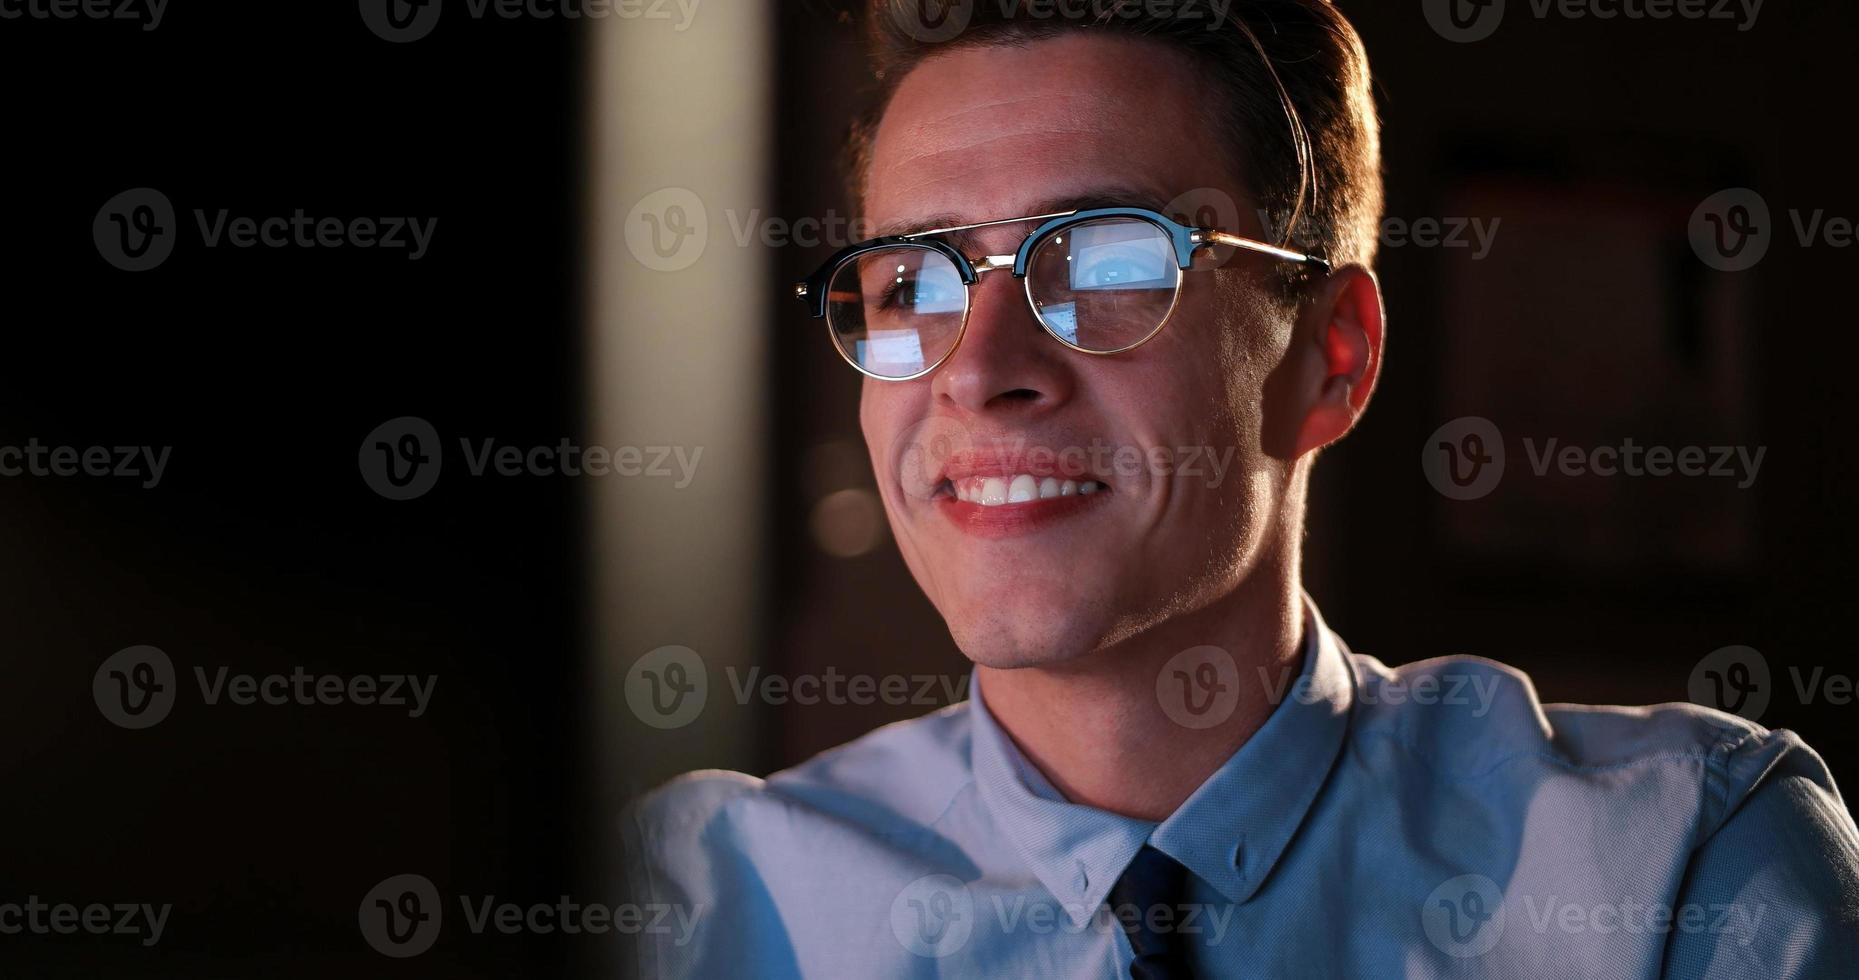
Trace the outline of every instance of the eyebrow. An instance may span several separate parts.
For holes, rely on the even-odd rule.
[[[1160,212],[1165,210],[1166,204],[1158,193],[1133,186],[1113,185],[1094,189],[1088,192],[1036,201],[1028,206],[1027,217],[1046,215],[1114,206],[1130,206],[1143,207]],[[975,224],[976,220],[951,212],[945,212],[924,217],[893,222],[880,227],[878,233],[880,237],[897,237],[917,235],[929,230]],[[1010,215],[1003,218],[981,218],[981,222],[1001,221],[1005,223],[1021,219]],[[967,239],[969,232],[953,232],[948,237],[959,241]]]

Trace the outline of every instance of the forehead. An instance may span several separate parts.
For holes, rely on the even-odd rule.
[[[1160,207],[1186,191],[1204,187],[1230,188],[1234,181],[1225,149],[1210,127],[1209,92],[1187,54],[1160,43],[1139,38],[1078,33],[1021,44],[969,45],[938,54],[919,64],[901,82],[877,129],[866,179],[867,217],[884,226],[928,227],[950,218],[960,223],[1035,213],[1051,202],[1087,200],[1108,193],[1116,202]]]

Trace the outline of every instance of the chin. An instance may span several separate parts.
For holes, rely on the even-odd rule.
[[[1106,631],[1097,620],[1103,605],[1086,601],[1074,594],[1046,601],[1022,602],[1004,606],[996,599],[978,598],[965,609],[943,609],[944,616],[956,645],[968,659],[982,666],[999,669],[1048,666],[1083,657],[1102,646]]]

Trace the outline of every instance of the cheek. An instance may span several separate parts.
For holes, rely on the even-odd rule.
[[[894,509],[903,502],[898,498],[900,441],[911,436],[914,420],[921,418],[923,395],[914,389],[927,389],[927,383],[887,383],[866,378],[863,383],[859,411],[860,426],[876,482],[887,509]]]

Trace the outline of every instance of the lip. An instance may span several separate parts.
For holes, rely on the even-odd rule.
[[[976,477],[1006,477],[1023,473],[1039,478],[1052,477],[1082,481],[1094,480],[1108,487],[1113,485],[1105,475],[1092,472],[1080,461],[1065,465],[1075,458],[1069,453],[1035,445],[1034,447],[959,450],[951,453],[943,460],[936,477],[938,483]]]
[[[1045,498],[1014,504],[991,506],[961,501],[952,494],[939,495],[932,501],[937,511],[959,531],[981,538],[996,539],[1029,534],[1082,514],[1099,506],[1114,495],[1108,490],[1093,494]]]

